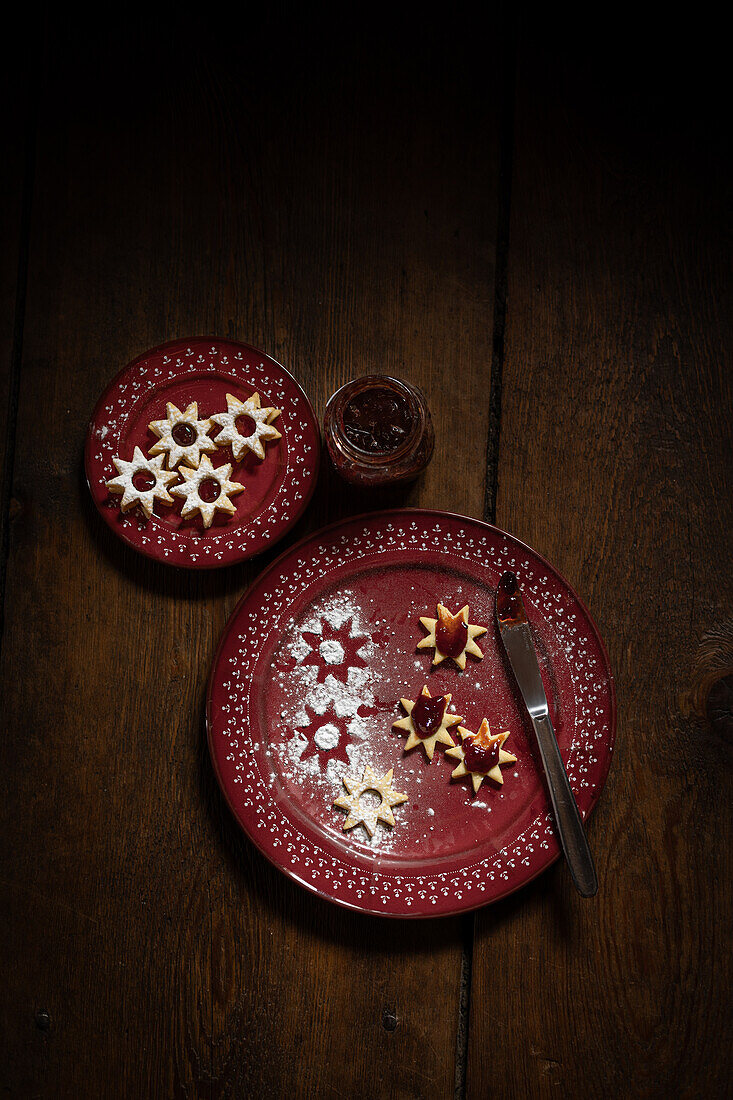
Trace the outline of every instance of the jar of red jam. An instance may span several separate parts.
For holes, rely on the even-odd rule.
[[[414,479],[426,468],[432,456],[435,440],[433,426],[425,397],[417,387],[391,376],[370,375],[349,382],[332,395],[326,406],[324,425],[326,443],[332,463],[341,476],[351,483],[362,486],[376,486],[406,482]]]

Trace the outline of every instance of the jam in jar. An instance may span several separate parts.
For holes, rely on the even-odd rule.
[[[351,483],[363,486],[376,486],[411,481],[423,471],[431,459],[434,446],[434,432],[429,410],[424,396],[418,388],[401,380],[387,376],[372,375],[363,377],[348,383],[331,396],[326,407],[324,426],[327,447],[332,463],[341,476]]]

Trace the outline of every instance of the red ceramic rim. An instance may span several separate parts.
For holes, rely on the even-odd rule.
[[[198,337],[173,341],[147,351],[122,370],[108,386],[95,407],[86,437],[85,464],[87,481],[97,509],[108,526],[129,546],[158,561],[193,569],[217,568],[248,559],[277,542],[296,522],[308,504],[316,484],[320,453],[320,430],[315,414],[302,388],[284,367],[263,352],[243,343],[211,337]],[[238,510],[230,517],[219,512],[209,530],[204,529],[199,518],[181,521],[179,497],[174,508],[157,505],[149,521],[136,509],[123,516],[117,498],[108,493],[106,482],[117,474],[112,457],[131,458],[135,444],[147,454],[156,437],[147,429],[150,420],[164,418],[168,400],[182,409],[197,399],[200,419],[226,409],[225,392],[246,398],[255,390],[263,403],[283,410],[276,424],[283,438],[265,446],[266,456],[262,463],[252,457],[235,464],[229,448],[221,448],[209,456],[215,466],[233,462],[232,479],[244,484],[246,490],[233,498]]]
[[[287,551],[258,578],[236,607],[222,635],[212,669],[207,698],[208,741],[216,775],[235,818],[263,854],[284,873],[318,895],[346,907],[378,915],[415,918],[460,913],[498,900],[529,882],[557,859],[559,849],[531,728],[503,656],[492,610],[498,576],[507,568],[518,574],[562,753],[582,816],[586,818],[601,794],[612,756],[616,720],[614,684],[605,648],[587,610],[572,588],[543,557],[509,534],[477,520],[444,512],[406,509],[365,515],[325,528]],[[391,725],[402,714],[399,697],[414,697],[425,682],[434,694],[453,693],[451,707],[471,730],[486,716],[495,732],[510,731],[506,747],[517,755],[501,787],[485,782],[475,799],[468,783],[450,778],[454,764],[438,749],[430,765],[419,747],[407,754]],[[394,766],[393,788],[408,794],[408,802],[395,808],[395,829],[379,826],[372,842],[362,827],[343,833],[344,814],[332,806],[348,758],[356,775],[368,758],[380,772]],[[418,616],[432,615],[438,599],[454,609],[469,602],[471,622],[487,626],[481,662],[470,658],[464,673],[446,662],[431,672],[431,651],[414,648],[424,634]]]

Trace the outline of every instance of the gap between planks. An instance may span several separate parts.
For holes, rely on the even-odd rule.
[[[501,416],[502,378],[504,359],[512,173],[514,129],[516,65],[516,26],[511,16],[507,16],[506,36],[507,47],[502,57],[502,70],[499,83],[501,95],[498,178],[498,211],[496,241],[491,365],[486,455],[483,520],[493,524],[496,517]],[[475,915],[471,911],[464,919],[456,1044],[454,1100],[465,1100],[467,1093],[467,1069]]]

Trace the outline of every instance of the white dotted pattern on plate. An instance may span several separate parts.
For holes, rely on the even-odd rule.
[[[205,355],[189,348],[178,354],[164,354],[156,366],[157,357],[134,364],[135,376],[117,387],[120,396],[113,402],[104,406],[105,426],[96,430],[95,437],[99,450],[93,457],[105,466],[98,483],[104,489],[108,479],[115,475],[112,458],[119,454],[122,427],[134,412],[136,404],[145,400],[150,388],[182,377],[182,372],[199,373],[208,369],[230,375],[234,384],[261,387],[269,400],[276,401],[283,410],[277,425],[283,436],[281,445],[285,450],[285,468],[275,498],[260,513],[248,519],[247,525],[219,533],[213,530],[194,538],[186,529],[171,530],[154,514],[147,522],[132,514],[120,517],[123,524],[135,524],[145,532],[141,537],[142,545],[157,544],[166,558],[177,553],[194,562],[201,556],[221,560],[225,551],[246,551],[254,542],[269,541],[275,529],[291,519],[290,506],[303,499],[306,484],[314,472],[314,464],[308,457],[313,448],[304,442],[309,428],[307,421],[299,419],[298,406],[303,403],[298,393],[286,393],[286,389],[296,389],[285,377],[271,375],[265,363],[247,360],[242,352],[229,355],[212,343]],[[117,501],[111,501],[110,506],[117,507]],[[192,553],[191,542],[197,547]]]
[[[302,880],[327,879],[333,895],[358,906],[365,898],[385,908],[397,900],[409,908],[418,900],[434,905],[448,896],[459,900],[475,891],[477,903],[490,883],[506,881],[517,865],[528,868],[527,879],[553,834],[552,818],[543,811],[513,842],[491,857],[438,874],[429,875],[364,871],[325,850],[301,832],[297,824],[270,798],[253,752],[248,730],[254,667],[261,645],[254,652],[247,631],[239,636],[237,656],[229,659],[232,667],[222,687],[232,694],[223,736],[228,749],[226,759],[238,773],[234,781],[250,791],[241,803],[255,812],[256,828],[271,833],[269,847],[284,848],[288,867]],[[361,562],[378,561],[381,554],[395,550],[418,550],[428,561],[458,555],[483,566],[488,562],[498,574],[509,568],[520,572],[523,593],[540,611],[553,630],[570,663],[577,709],[567,766],[573,792],[594,788],[588,776],[590,766],[598,763],[596,744],[607,735],[601,696],[604,690],[603,670],[588,648],[590,640],[580,628],[564,597],[551,590],[556,586],[512,545],[493,546],[487,536],[471,537],[463,528],[444,542],[447,528],[439,522],[375,523],[354,537],[343,536],[332,546],[320,544],[312,560],[299,559],[289,582],[263,595],[262,602],[247,618],[252,627],[268,622],[272,631],[281,631],[289,615],[290,598],[349,560]]]

